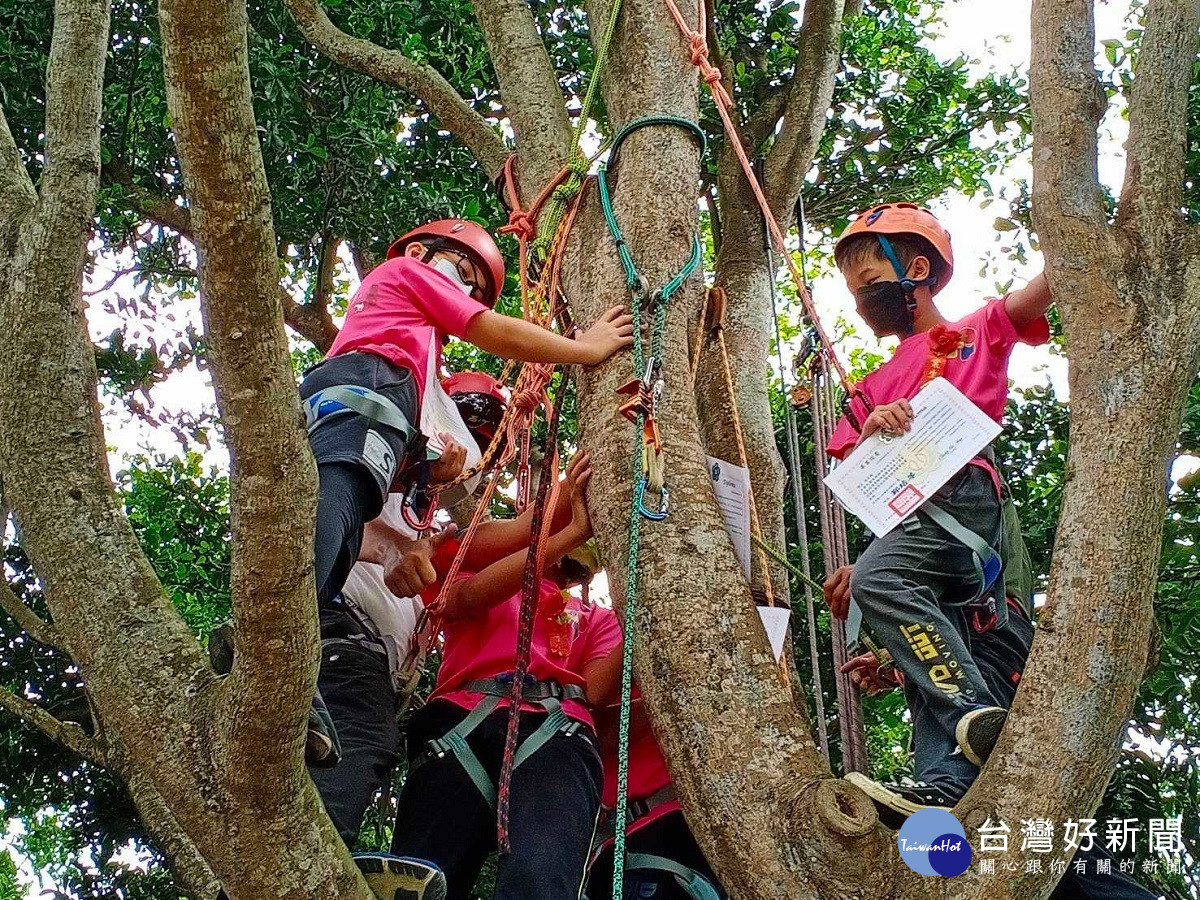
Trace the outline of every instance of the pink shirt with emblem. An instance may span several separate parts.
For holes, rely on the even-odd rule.
[[[411,371],[420,401],[423,396],[431,346],[441,348],[441,338],[448,335],[463,339],[471,321],[487,308],[462,292],[451,279],[431,266],[409,257],[398,257],[382,263],[368,274],[349,303],[344,323],[328,354],[332,357],[353,352],[373,353]]]
[[[1049,340],[1049,324],[1043,315],[1019,330],[1013,323],[1002,299],[995,299],[958,321],[947,325],[947,329],[961,332],[960,346],[947,357],[941,374],[995,421],[1002,422],[1008,396],[1008,364],[1013,348],[1018,341],[1037,346]],[[860,381],[858,387],[875,406],[915,397],[922,385],[930,362],[930,338],[926,331],[904,338],[890,359]],[[829,455],[842,459],[857,445],[858,432],[844,415],[837,426],[827,448]],[[866,419],[868,411],[862,400],[855,398],[850,405],[860,422]]]
[[[532,639],[529,673],[539,681],[549,680],[586,687],[585,669],[621,643],[620,626],[612,612],[599,607],[584,607],[578,597],[561,591],[553,581],[542,580]],[[514,671],[521,598],[520,591],[478,616],[447,621],[443,624],[444,644],[436,685],[430,699],[442,699],[472,710],[485,695],[461,689],[473,680],[491,678]],[[563,700],[562,709],[569,716],[594,728],[594,720],[588,707],[578,700]],[[422,595],[428,604],[436,599],[441,585],[433,585]],[[541,711],[540,705],[525,703],[522,710]],[[473,573],[461,572],[456,581],[468,580]],[[450,540],[442,549],[456,543]]]

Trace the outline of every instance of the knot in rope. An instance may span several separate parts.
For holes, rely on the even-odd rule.
[[[508,224],[500,229],[500,233],[513,233],[521,242],[526,242],[536,237],[536,225],[533,217],[527,212],[523,210],[514,210],[510,215]]]

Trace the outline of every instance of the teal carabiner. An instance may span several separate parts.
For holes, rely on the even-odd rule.
[[[669,490],[664,486],[660,491],[658,510],[650,510],[645,504],[645,494],[648,483],[644,478],[638,487],[637,506],[639,513],[645,518],[652,521],[663,521],[668,517],[670,496]]]

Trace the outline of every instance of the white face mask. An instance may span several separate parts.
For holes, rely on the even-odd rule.
[[[449,278],[461,289],[463,293],[469,296],[472,292],[474,288],[464,280],[456,264],[445,258],[435,258],[432,263],[433,267]]]

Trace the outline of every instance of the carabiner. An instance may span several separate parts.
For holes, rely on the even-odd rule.
[[[402,501],[401,508],[402,517],[408,526],[418,532],[423,532],[431,527],[435,519],[438,507],[436,493],[430,498],[426,512],[419,517],[415,510],[418,491],[415,484],[405,495]]]
[[[643,479],[638,488],[637,501],[637,507],[640,514],[645,518],[652,521],[663,521],[668,517],[670,496],[669,491],[665,486],[661,489],[657,511],[652,511],[645,506],[645,493],[647,486],[647,480]]]

